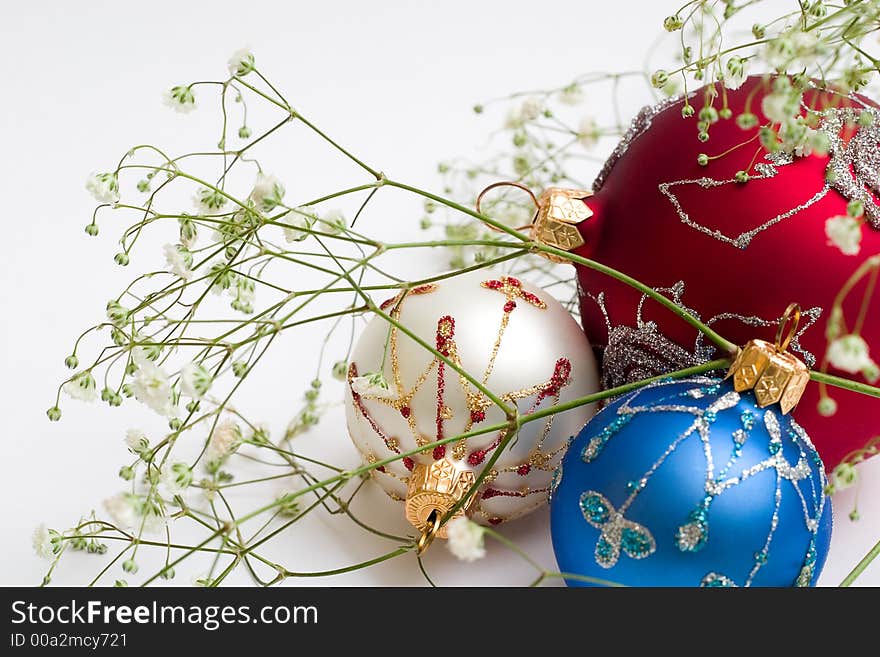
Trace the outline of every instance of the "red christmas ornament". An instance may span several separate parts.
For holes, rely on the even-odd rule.
[[[577,226],[586,243],[573,251],[626,273],[676,300],[733,342],[741,344],[756,336],[755,326],[767,326],[768,339],[787,304],[797,301],[806,313],[791,348],[812,367],[863,381],[863,375],[837,371],[827,362],[829,318],[840,334],[859,333],[880,359],[880,305],[871,299],[880,266],[880,217],[878,173],[880,162],[880,115],[875,104],[864,97],[810,89],[804,95],[804,105],[821,114],[816,128],[830,139],[829,153],[801,156],[769,155],[759,140],[759,126],[769,123],[762,110],[762,99],[774,89],[772,78],[750,77],[739,90],[725,92],[732,117],[711,123],[708,142],[699,142],[697,124],[706,89],[699,90],[689,98],[698,115],[683,119],[684,98],[643,109],[593,185],[595,194],[584,201],[594,214]],[[606,387],[703,362],[714,356],[714,347],[681,319],[632,288],[585,267],[578,267],[583,325],[592,345],[604,345],[603,376]],[[880,432],[880,399],[811,383],[793,415],[812,437],[829,470]],[[849,200],[864,201],[859,253],[848,255],[828,240],[826,220],[845,214]],[[758,125],[744,130],[734,120],[745,111],[757,115]],[[742,170],[750,176],[745,184],[736,180]],[[715,106],[720,107],[722,90],[719,86]]]

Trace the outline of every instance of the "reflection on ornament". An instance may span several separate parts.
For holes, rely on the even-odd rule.
[[[793,299],[802,303],[809,320],[791,347],[809,367],[844,375],[824,358],[829,342],[855,328],[875,352],[880,350],[880,313],[876,312],[873,272],[879,270],[880,238],[880,110],[868,98],[855,94],[845,95],[831,89],[807,88],[802,111],[815,110],[810,124],[828,139],[829,152],[804,155],[765,152],[758,139],[760,128],[741,129],[732,118],[713,122],[709,142],[699,142],[694,118],[682,119],[683,98],[671,99],[641,112],[592,185],[594,194],[583,201],[594,214],[577,226],[586,243],[574,252],[625,273],[657,290],[687,287],[667,294],[729,340],[741,345],[753,336],[749,326],[775,323],[780,308]],[[711,345],[701,343],[697,331],[655,303],[644,303],[643,294],[586,267],[578,267],[582,322],[592,344],[607,351],[602,365],[605,386],[664,373],[719,356]],[[877,431],[877,401],[861,394],[809,386],[798,409],[798,421],[809,431],[829,468],[850,452],[862,448]],[[759,126],[770,122],[762,113],[762,100],[773,88],[772,76],[749,78],[738,90],[726,90],[726,103],[734,117],[747,111],[757,115]],[[826,236],[826,220],[846,215],[850,201],[860,201],[864,208],[857,254],[845,253]],[[819,401],[832,393],[837,412],[831,416],[819,413]],[[693,95],[703,99],[714,91],[705,87]],[[854,375],[870,382],[874,369]],[[736,182],[740,171],[748,172],[748,182]]]
[[[507,404],[516,407],[521,416],[595,392],[599,385],[590,346],[572,316],[551,296],[512,277],[477,272],[410,289],[385,302],[380,308],[406,330],[401,330],[377,316],[366,327],[355,348],[349,368],[346,407],[349,434],[369,463],[506,420],[504,414],[475,384],[416,342],[408,333],[423,340]],[[479,522],[494,524],[523,515],[542,504],[568,438],[579,430],[595,409],[591,404],[522,425],[516,439],[505,449],[463,511]],[[504,429],[451,441],[374,469],[375,479],[393,499],[407,500],[406,515],[412,524],[424,531],[432,524],[436,514],[445,515],[465,494],[501,443]],[[360,384],[367,373],[383,377],[388,387],[363,388]]]
[[[570,447],[554,484],[551,503],[551,521],[554,547],[561,572],[603,578],[629,585],[690,586],[806,586],[814,583],[823,564],[830,540],[830,502],[824,492],[826,481],[822,463],[805,431],[776,407],[760,409],[752,392],[738,393],[730,382],[706,377],[654,383],[616,400],[590,421]]]

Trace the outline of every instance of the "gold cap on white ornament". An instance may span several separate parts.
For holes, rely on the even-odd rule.
[[[429,464],[417,463],[414,467],[409,480],[405,506],[406,519],[423,533],[419,543],[419,551],[426,549],[434,537],[447,538],[446,525],[441,526],[440,522],[466,494],[476,479],[472,471],[457,468],[448,458],[442,458]],[[464,516],[466,511],[466,505],[456,511],[452,519]]]

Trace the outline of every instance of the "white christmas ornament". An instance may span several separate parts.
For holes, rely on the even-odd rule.
[[[413,334],[446,356],[508,405],[516,406],[521,417],[598,391],[597,366],[585,334],[564,307],[547,293],[514,278],[481,271],[414,288],[386,301],[380,308]],[[356,346],[349,366],[346,393],[347,424],[352,440],[369,463],[443,439],[505,421],[505,414],[478,388],[398,328],[377,316],[367,325]],[[595,412],[595,405],[584,405],[522,425],[518,436],[506,447],[465,509],[468,516],[482,524],[496,524],[521,516],[545,503],[552,475],[569,441]],[[375,480],[393,499],[405,501],[408,521],[423,531],[457,502],[493,456],[505,432],[496,430],[443,445],[372,470]],[[437,535],[445,538],[445,525]]]

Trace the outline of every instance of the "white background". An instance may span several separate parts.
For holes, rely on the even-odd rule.
[[[215,143],[215,112],[208,108],[184,117],[163,108],[159,95],[174,83],[223,78],[229,53],[250,44],[261,66],[297,107],[366,160],[399,179],[430,188],[438,187],[437,160],[480,151],[492,126],[469,111],[472,103],[514,91],[560,85],[584,71],[640,69],[646,48],[658,34],[669,3],[649,1],[616,3],[558,1],[323,2],[38,2],[4,2],[0,8],[0,38],[5,50],[0,104],[3,246],[2,271],[2,451],[0,455],[0,498],[3,512],[0,584],[37,584],[48,566],[31,552],[31,532],[38,523],[64,528],[123,486],[115,473],[127,457],[121,438],[130,425],[160,432],[162,423],[132,402],[117,410],[65,401],[63,422],[51,425],[44,416],[64,375],[63,360],[80,331],[101,319],[104,305],[143,265],[137,260],[126,270],[113,265],[114,243],[124,226],[103,218],[101,236],[93,241],[82,232],[94,205],[82,184],[91,171],[112,169],[120,155],[134,143],[153,142],[176,152]],[[373,557],[391,548],[337,517],[318,516],[277,541],[273,556],[302,571],[332,568]],[[279,432],[291,416],[311,375],[313,349],[323,330],[317,326],[313,334],[299,333],[302,343],[281,345],[262,379],[243,391],[239,406]],[[846,519],[855,491],[846,491],[834,500],[838,513],[831,553],[822,583],[835,585],[880,536],[880,458],[862,468],[861,522]],[[331,159],[319,143],[287,135],[262,155],[282,172],[292,196],[298,187],[337,188],[352,169]],[[497,545],[490,545],[488,558],[469,566],[454,561],[443,548],[432,548],[425,562],[438,584],[525,584],[534,572]],[[353,466],[357,463],[338,408],[327,414],[315,434],[303,439],[302,450]],[[423,584],[414,559],[408,556],[364,571],[323,580],[294,580],[298,584]],[[544,511],[508,527],[507,533],[547,568],[554,568]],[[370,221],[386,221],[396,235],[415,230],[419,208],[410,198],[388,198]],[[405,531],[399,508],[373,490],[366,495],[367,516],[388,529]],[[54,583],[86,583],[98,570],[96,558],[78,555],[63,562]],[[410,264],[415,275],[440,269],[444,264],[440,255]],[[874,565],[860,581],[880,585],[880,565]],[[589,98],[584,110],[602,114],[604,97]],[[175,583],[188,584],[198,570],[182,569]],[[328,397],[341,396],[341,386],[327,385]],[[379,233],[390,228],[371,224],[362,229]],[[243,572],[227,582],[249,583]],[[121,575],[116,569],[102,583]]]

